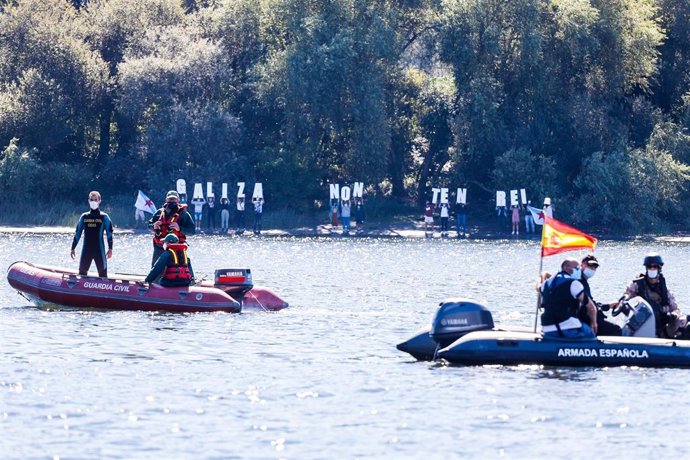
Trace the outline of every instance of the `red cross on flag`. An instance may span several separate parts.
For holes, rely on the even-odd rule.
[[[137,199],[134,206],[138,209],[144,211],[148,212],[155,215],[156,208],[152,201],[139,189]]]

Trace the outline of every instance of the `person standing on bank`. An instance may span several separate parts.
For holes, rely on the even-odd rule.
[[[241,236],[245,230],[245,199],[242,195],[242,197],[237,197],[236,208],[237,221],[237,225],[236,234]]]
[[[355,201],[354,214],[355,220],[357,227],[357,232],[362,232],[365,219],[363,202],[362,198],[358,197]]]
[[[91,191],[88,196],[90,211],[82,214],[79,219],[76,229],[71,248],[71,258],[75,260],[75,250],[83,232],[84,238],[80,259],[79,268],[79,274],[83,276],[87,275],[92,262],[95,262],[99,277],[107,277],[107,259],[112,258],[113,238],[113,226],[108,214],[104,213],[100,210],[101,196],[98,191]],[[107,254],[103,242],[103,234],[105,233],[108,246]]]
[[[467,208],[466,203],[455,203],[456,224],[456,228],[457,238],[465,238],[467,232],[466,228],[467,224]],[[462,227],[462,233],[461,229]]]
[[[188,206],[179,204],[179,195],[176,191],[172,190],[166,194],[166,201],[163,207],[156,211],[156,212],[149,221],[149,227],[154,231],[153,244],[153,253],[151,265],[153,266],[164,251],[163,244],[163,240],[168,234],[172,234],[176,235],[180,243],[185,243],[186,239],[186,235],[191,235],[195,234],[196,228],[194,221],[187,209]]]
[[[528,235],[529,234],[535,233],[535,225],[534,220],[532,214],[529,210],[529,208],[531,205],[531,200],[527,200],[527,206],[526,206],[524,219],[525,221],[525,231]]]
[[[518,235],[519,233],[520,215],[520,209],[519,205],[513,205],[512,204],[511,209],[512,235]]]
[[[253,231],[255,235],[260,235],[261,233],[262,222],[263,206],[264,203],[263,198],[258,197],[253,200],[254,210],[254,224]]]
[[[444,202],[440,204],[439,212],[441,227],[441,237],[448,237],[448,227],[450,212],[450,208],[448,202]]]
[[[207,203],[208,208],[207,211],[207,218],[208,220],[207,225],[207,229],[209,233],[215,232],[216,216],[216,205],[214,196],[209,196]]]
[[[349,235],[351,215],[351,206],[349,200],[344,200],[341,205],[341,218],[343,230],[343,235]]]
[[[228,233],[229,225],[230,207],[229,200],[223,196],[220,201],[221,217],[221,225],[220,232],[226,234]]]
[[[434,226],[434,214],[435,206],[432,202],[427,202],[425,206],[424,216],[425,230],[425,236],[429,237],[433,236]]]
[[[202,231],[203,206],[207,204],[206,200],[202,197],[197,196],[191,200],[191,204],[194,205],[194,218],[193,218],[195,225],[195,231]]]

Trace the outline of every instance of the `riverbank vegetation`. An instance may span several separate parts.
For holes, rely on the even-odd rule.
[[[139,188],[158,198],[181,177],[189,182],[263,182],[267,203],[294,215],[325,212],[329,182],[363,181],[369,196],[393,208],[417,206],[428,198],[431,187],[467,187],[470,213],[491,215],[495,191],[526,188],[534,204],[552,196],[559,217],[573,224],[633,232],[686,228],[690,222],[690,41],[690,4],[669,0],[323,0],[0,0],[0,216],[16,216],[17,209],[47,210],[63,202],[84,202],[89,189],[98,189],[114,201],[133,202]]]

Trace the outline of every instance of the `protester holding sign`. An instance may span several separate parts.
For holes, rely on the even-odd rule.
[[[348,235],[350,229],[351,209],[350,200],[344,200],[341,206],[341,217],[343,228],[343,234]]]
[[[512,233],[513,235],[517,235],[519,234],[520,212],[519,205],[516,204],[511,206],[511,211]]]
[[[262,221],[263,207],[264,202],[262,197],[253,199],[254,211],[254,224],[253,231],[256,236],[261,234]]]
[[[197,196],[191,200],[191,204],[194,205],[194,219],[195,227],[197,231],[201,231],[202,227],[203,209],[204,205],[206,204],[206,200],[202,197]]]
[[[429,234],[430,230],[433,235],[434,225],[434,213],[435,207],[432,202],[427,202],[425,206],[424,218],[425,228],[426,237],[430,236]]]
[[[222,197],[220,201],[221,217],[221,224],[220,233],[227,233],[229,228],[230,205],[229,201],[226,197]]]
[[[450,211],[449,205],[447,202],[443,202],[440,206],[439,214],[441,223],[441,237],[448,237],[448,226]]]
[[[455,207],[456,221],[456,226],[457,238],[465,238],[467,231],[466,227],[467,225],[467,205],[464,203],[456,203]]]
[[[216,205],[214,196],[209,196],[207,203],[208,208],[207,211],[207,220],[208,218],[207,226],[207,230],[212,233],[215,231],[216,215]]]
[[[363,230],[362,227],[365,221],[364,208],[363,202],[361,198],[357,198],[355,203],[354,214],[355,220],[357,227],[357,231],[360,232]]]
[[[531,208],[531,200],[527,201],[525,216],[524,218],[525,222],[525,230],[527,234],[535,233],[535,224],[533,216],[533,212]]]
[[[245,230],[245,200],[244,196],[238,196],[236,204],[237,226],[236,233],[238,235],[242,235]]]

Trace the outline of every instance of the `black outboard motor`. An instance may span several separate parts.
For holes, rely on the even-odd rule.
[[[250,269],[220,269],[215,270],[214,281],[214,287],[221,289],[236,300],[241,303],[245,294],[253,288],[253,283]]]
[[[452,343],[459,338],[470,332],[493,329],[494,325],[491,312],[484,306],[468,299],[449,299],[442,302],[432,322],[430,334],[434,341],[440,345],[440,348],[444,348]]]

